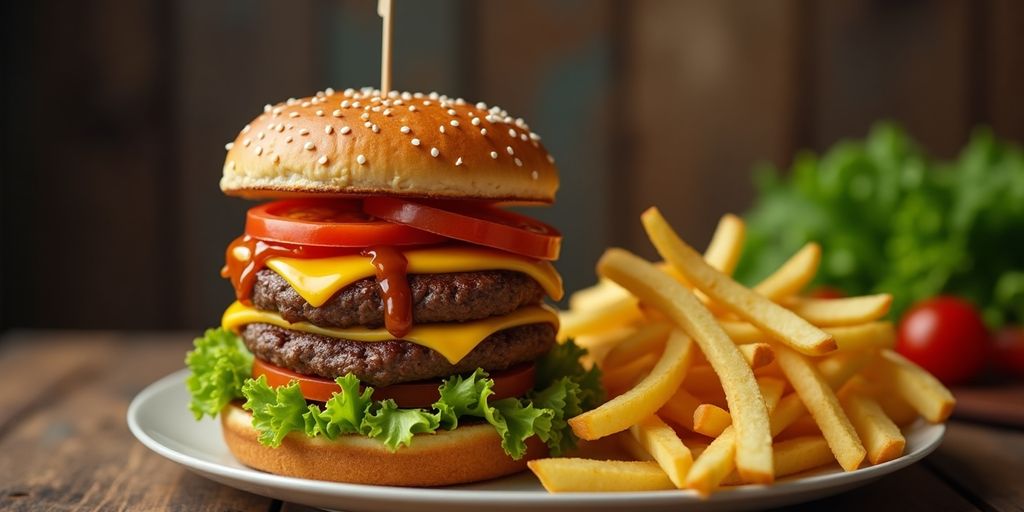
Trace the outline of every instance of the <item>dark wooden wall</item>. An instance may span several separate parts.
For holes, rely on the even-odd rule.
[[[690,240],[703,244],[721,213],[746,209],[753,194],[749,171],[758,160],[785,166],[798,148],[822,149],[844,137],[861,137],[873,121],[884,117],[902,122],[922,144],[944,157],[955,153],[974,124],[990,123],[1001,136],[1024,141],[1024,3],[1013,0],[840,0],[836,1],[652,0],[398,0],[396,17],[395,84],[402,89],[440,92],[498,104],[529,120],[559,161],[563,184],[556,206],[531,213],[557,224],[568,235],[560,267],[570,289],[592,281],[593,263],[607,244],[623,245],[650,255],[636,216],[647,205],[658,204]],[[215,323],[232,294],[217,274],[225,244],[241,230],[246,202],[221,196],[217,185],[225,142],[266,103],[323,89],[377,84],[380,27],[373,0],[225,0],[104,0],[89,2],[3,2],[3,105],[0,280],[0,327],[198,327]]]

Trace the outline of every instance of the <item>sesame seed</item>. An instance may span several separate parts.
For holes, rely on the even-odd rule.
[[[390,108],[383,110],[383,114],[385,117],[389,117],[391,114],[392,110]]]
[[[297,112],[293,111],[289,113],[289,117],[291,118],[295,118],[299,117],[300,114]]]
[[[301,107],[306,108],[307,108],[310,106],[310,102],[309,101],[305,101],[301,103]]]
[[[251,139],[249,138],[245,138],[243,141],[243,145],[244,147],[248,147],[251,143]]]
[[[333,131],[333,127],[330,125],[326,125],[324,128],[325,133],[327,134],[331,134]]]
[[[433,100],[437,100],[439,96],[437,92],[436,92],[433,91],[429,93],[428,97]]]
[[[336,109],[332,112],[332,116],[338,118],[342,117],[342,112],[340,109]]]
[[[284,126],[281,124],[277,124],[275,128],[276,131],[280,133],[284,131]]]
[[[259,132],[257,135],[257,139],[259,140],[263,140],[265,137],[265,136],[264,132]]]
[[[361,165],[365,164],[367,160],[365,156],[363,154],[359,154],[356,159],[357,163]]]
[[[324,114],[323,110],[317,110],[316,109],[315,114],[317,117],[323,117],[324,115]]]
[[[304,136],[309,134],[309,130],[304,128],[299,131],[299,134]]]
[[[354,108],[360,108],[360,102],[358,101],[356,101],[351,104],[351,106]]]
[[[264,105],[264,112],[266,113],[271,111],[273,107],[272,106],[270,103]]]
[[[518,167],[522,167],[523,164],[521,160],[517,157],[513,159],[515,163]]]
[[[437,157],[439,156],[439,151],[436,147],[432,147],[430,151],[431,156],[436,158]]]
[[[296,98],[292,97],[286,101],[287,105],[293,105],[297,102]]]
[[[451,120],[449,124],[454,127],[458,127],[460,124],[458,120],[453,120],[455,119]]]
[[[417,138],[413,138],[411,141],[412,145],[417,146],[421,145],[420,144],[420,140]]]
[[[304,149],[311,151],[315,149],[315,145],[311,142],[306,142],[303,147],[304,147]]]
[[[472,117],[471,124],[474,126],[479,126],[481,122],[479,118],[478,117],[474,117],[473,119]]]
[[[343,127],[339,129],[339,133],[343,134],[341,135],[346,135],[350,133],[351,132],[351,128],[347,126],[343,126]]]
[[[317,161],[320,165],[324,165],[327,164],[328,160],[328,158],[326,155],[322,155]]]
[[[404,134],[406,134],[410,133],[411,129],[407,126],[403,126],[400,128],[400,132]]]
[[[368,121],[367,121],[363,123],[363,124],[365,128],[371,128],[373,125],[374,124]]]
[[[243,128],[241,132],[242,133],[244,134],[249,132],[251,128],[252,127],[248,124],[246,124]]]
[[[487,110],[488,107],[487,107],[486,103],[482,102],[479,102],[475,105],[477,109],[483,110]]]
[[[423,98],[424,94],[420,92],[417,92],[412,96],[418,99]]]
[[[482,128],[481,127],[480,132],[482,136],[486,136],[487,134],[487,130],[486,128]]]
[[[462,157],[458,157],[455,163],[456,166],[460,166],[463,164],[463,160]]]
[[[531,172],[531,176],[533,180],[538,180],[539,176],[538,172],[535,170]]]
[[[378,125],[374,124],[371,127],[371,131],[372,129],[373,133],[379,133],[380,131],[380,129]]]
[[[354,91],[352,88],[348,88],[344,91],[343,92],[344,96],[349,97],[353,95]]]
[[[529,136],[532,140],[537,141],[541,140],[541,138],[538,134],[531,132],[530,132]]]
[[[272,113],[275,116],[279,115],[282,111],[283,109],[284,108],[279,106],[273,108]]]
[[[553,156],[549,154],[548,156],[547,154],[547,160],[550,162],[548,163],[554,164],[555,162],[555,160]]]
[[[327,87],[329,88],[326,88],[324,92],[325,92],[327,96],[331,96],[335,94],[335,90],[333,88]]]
[[[369,119],[369,113],[365,112],[364,113],[360,115],[360,118],[365,121]]]
[[[379,106],[373,106],[371,110],[376,113],[382,112],[381,111],[381,107]]]
[[[513,129],[509,129],[508,132],[510,137],[515,138],[516,136],[517,135],[515,130]]]
[[[262,155],[263,151],[263,149],[261,146],[257,145],[254,149],[254,153],[258,156]]]
[[[430,106],[432,102],[429,100],[424,100],[423,103],[424,106]]]
[[[529,139],[525,133],[521,133],[520,135],[520,139],[525,142],[526,141]]]
[[[225,149],[226,150],[230,151],[234,146],[234,142],[230,142],[224,145]]]
[[[236,165],[234,161],[229,161],[228,164],[228,166],[230,170],[234,170],[236,167]]]
[[[408,101],[412,99],[412,94],[407,91],[401,93],[401,99],[405,101]]]
[[[273,158],[272,159],[273,163],[277,164],[280,160],[280,156],[278,154],[274,154]]]
[[[439,128],[440,133],[445,133],[445,129],[444,125],[440,125]]]
[[[340,102],[340,106],[343,108],[347,108],[351,105],[350,104],[349,100],[344,100]]]
[[[507,145],[506,150],[509,155],[514,155],[514,151],[512,147]]]
[[[490,157],[493,159],[497,159],[498,157],[498,153],[495,151],[491,151],[490,153]]]
[[[417,110],[415,105],[409,105],[408,109],[410,112],[414,112]]]
[[[452,109],[448,109],[447,112],[449,115],[454,116],[457,114],[456,110]]]
[[[286,137],[285,140],[286,143],[290,143],[293,141],[293,137],[290,135]]]

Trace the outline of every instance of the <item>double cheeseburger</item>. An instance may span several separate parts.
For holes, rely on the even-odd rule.
[[[229,144],[220,187],[228,195],[271,201],[248,210],[244,233],[228,246],[222,276],[230,280],[238,299],[224,312],[221,328],[208,330],[187,356],[191,409],[197,418],[220,415],[224,438],[235,457],[245,465],[276,474],[355,483],[408,486],[448,485],[492,478],[523,470],[526,460],[563,452],[575,444],[566,420],[602,400],[596,370],[586,371],[578,361],[583,352],[571,343],[556,344],[557,315],[543,302],[562,298],[562,280],[550,262],[558,257],[562,235],[544,223],[500,208],[506,204],[552,203],[559,181],[553,159],[522,119],[513,119],[502,109],[443,96],[364,90],[327,91],[269,106]]]

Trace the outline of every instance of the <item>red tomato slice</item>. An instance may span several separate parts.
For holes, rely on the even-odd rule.
[[[414,201],[381,197],[365,198],[363,206],[365,212],[378,218],[415,228],[447,237],[539,259],[556,260],[559,255],[562,235],[554,228],[534,219],[487,205],[477,203],[446,201]]]
[[[252,237],[266,241],[290,244],[329,247],[366,247],[376,245],[417,245],[438,243],[446,240],[442,237],[411,227],[373,219],[364,213],[359,201],[338,199],[302,199],[277,201],[254,207],[248,211],[245,232]]]
[[[307,400],[326,402],[333,394],[342,391],[334,380],[325,378],[300,374],[257,359],[253,363],[252,375],[255,379],[262,375],[266,376],[269,386],[274,387],[287,385],[294,380],[298,381],[303,395]],[[374,389],[373,398],[377,400],[393,399],[400,408],[428,408],[439,399],[438,387],[442,384],[440,379],[435,379],[387,386]],[[490,378],[495,382],[490,400],[499,400],[504,398],[523,396],[534,387],[535,379],[535,365],[531,363],[517,365],[505,371],[491,373]]]

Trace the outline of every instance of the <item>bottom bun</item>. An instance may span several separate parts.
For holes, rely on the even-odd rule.
[[[225,440],[234,457],[247,466],[274,474],[311,479],[363,484],[419,487],[448,485],[480,481],[508,475],[525,470],[527,461],[547,456],[547,446],[535,436],[527,439],[527,454],[519,460],[513,460],[502,450],[500,437],[492,426],[486,423],[460,426],[452,431],[440,430],[433,434],[417,434],[410,445],[391,452],[379,441],[360,435],[343,435],[332,441],[319,437],[311,438],[298,433],[289,434],[276,449],[258,443],[258,433],[252,426],[252,415],[235,404],[228,404],[221,413],[221,420]]]

